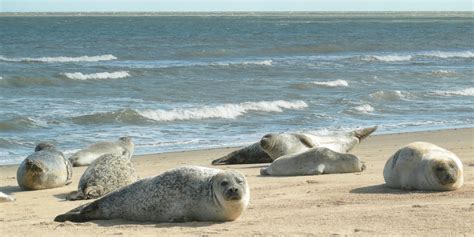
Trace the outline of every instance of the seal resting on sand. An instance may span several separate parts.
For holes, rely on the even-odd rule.
[[[261,175],[282,176],[320,175],[321,174],[348,173],[365,171],[365,166],[361,160],[357,156],[350,154],[336,152],[324,147],[316,147],[301,153],[286,155],[277,159],[267,167],[261,169]]]
[[[53,144],[47,143],[40,143],[35,147],[35,152],[26,158],[19,166],[17,172],[17,182],[20,187],[25,190],[34,190],[54,188],[66,185],[71,183],[72,173],[72,166],[68,159],[65,158],[62,152],[58,151]]]
[[[383,173],[386,184],[392,188],[412,190],[441,191],[446,191],[458,189],[463,185],[463,165],[459,158],[453,153],[433,144],[424,142],[415,142],[407,145],[399,150],[389,158],[385,165]]]
[[[115,141],[109,141],[99,142],[91,145],[73,154],[69,159],[74,167],[79,166],[86,166],[91,164],[95,160],[103,155],[108,154],[112,154],[121,155],[124,150],[128,150],[132,157],[134,150],[134,144],[131,137],[122,137]]]
[[[161,222],[176,222],[205,221],[216,222],[231,221],[237,219],[247,207],[250,196],[248,184],[243,174],[233,170],[221,170],[196,166],[186,166],[167,171],[157,176],[140,180],[130,185],[109,194],[93,202],[79,207],[56,217],[55,221],[62,222],[66,221],[81,222],[103,219],[122,219],[138,221]]]

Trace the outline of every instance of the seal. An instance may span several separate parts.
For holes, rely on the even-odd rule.
[[[58,151],[53,144],[47,143],[40,143],[35,147],[35,152],[26,158],[19,166],[17,172],[17,182],[20,187],[25,190],[34,190],[54,188],[70,184],[72,176],[72,166],[68,159],[65,158],[62,152]]]
[[[355,155],[344,153],[339,153],[324,147],[315,147],[301,153],[285,155],[275,160],[271,165],[260,170],[260,175],[283,176],[293,176],[314,175],[342,173],[362,172],[366,167],[364,163]]]
[[[261,147],[259,142],[253,144],[238,150],[232,152],[223,157],[217,159],[212,161],[212,165],[238,164],[245,164],[266,163],[270,163],[273,161],[270,157]]]
[[[154,177],[143,179],[109,194],[88,204],[79,207],[56,217],[54,221],[61,222],[67,221],[78,222],[103,219],[123,219],[137,221],[166,222],[178,222],[201,221],[218,222],[231,221],[237,219],[247,207],[250,198],[249,187],[244,175],[234,170],[223,170],[194,166],[186,166],[173,169]]]
[[[389,187],[393,188],[411,190],[438,191],[444,191],[455,190],[459,188],[463,185],[463,166],[461,160],[453,153],[433,144],[425,142],[415,142],[407,145],[399,150],[389,158],[385,165],[383,173],[385,182]]]
[[[78,186],[78,191],[71,192],[66,198],[68,200],[73,200],[94,199],[128,185],[138,180],[138,176],[130,160],[130,154],[128,151],[124,150],[122,155],[111,154],[107,154],[100,157],[91,164],[85,171],[81,177]]]
[[[7,195],[2,192],[0,192],[0,203],[5,202],[11,202],[15,201],[15,198],[11,196]]]
[[[364,139],[374,132],[378,128],[375,126],[356,130],[346,134],[339,134],[328,136],[318,136],[306,133],[303,134],[299,133],[273,133],[265,135],[260,141],[260,145],[267,154],[274,160],[281,156],[303,152],[315,147],[325,147],[337,152],[345,153],[351,150]]]
[[[87,166],[91,164],[95,160],[103,155],[108,154],[112,154],[121,155],[126,148],[129,151],[131,155],[133,155],[134,149],[134,144],[131,137],[122,137],[115,141],[109,141],[99,142],[91,145],[73,154],[69,159],[74,167],[79,166]]]

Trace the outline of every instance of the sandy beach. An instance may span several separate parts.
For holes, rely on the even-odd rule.
[[[120,220],[104,221],[96,221],[78,224],[69,222],[63,223],[53,222],[54,217],[89,201],[64,201],[65,195],[76,188],[80,177],[86,167],[74,168],[73,183],[64,187],[38,191],[20,191],[16,181],[17,165],[0,167],[0,191],[13,195],[17,200],[11,203],[0,203],[0,236],[121,236],[178,236],[189,235],[210,236],[325,235],[434,235],[438,236],[453,235],[474,235],[474,128],[446,130],[371,136],[351,152],[366,162],[367,170],[361,173],[292,177],[261,177],[258,170],[266,164],[221,166],[217,168],[228,169],[237,169],[245,174],[251,187],[251,199],[249,207],[237,221],[223,223],[194,222],[188,223],[140,223]],[[398,148],[413,141],[425,141],[433,143],[450,150],[459,156],[464,165],[464,186],[457,191],[447,192],[412,192],[389,189],[385,187],[382,173],[385,162]],[[224,155],[237,148],[216,149],[136,156],[132,159],[140,177],[150,177],[161,173],[166,170],[182,165],[198,165],[211,167],[210,162],[214,159]]]

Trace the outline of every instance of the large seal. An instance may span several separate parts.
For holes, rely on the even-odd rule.
[[[91,164],[85,171],[81,177],[78,187],[78,191],[71,192],[65,199],[71,200],[92,199],[97,198],[120,188],[128,185],[138,180],[138,176],[130,160],[130,154],[128,151],[124,151],[122,155],[111,154],[107,154],[100,157]]]
[[[231,221],[237,219],[247,207],[250,197],[248,184],[243,174],[237,171],[231,170],[226,171],[196,166],[187,166],[173,169],[154,177],[140,180],[130,185],[109,194],[89,204],[84,205],[56,217],[55,221],[62,222],[66,221],[81,222],[102,219],[122,219],[138,221],[169,222],[208,221],[216,222]]]
[[[10,202],[15,201],[15,198],[11,196],[7,195],[2,192],[0,192],[0,203],[5,202]]]
[[[443,191],[453,190],[457,189],[463,185],[463,165],[459,158],[453,153],[433,144],[424,142],[413,142],[402,148],[389,158],[384,168],[384,178],[387,185],[392,188],[412,190]]]
[[[260,170],[261,175],[282,176],[291,176],[314,175],[340,173],[345,173],[360,172],[365,170],[365,166],[361,160],[357,156],[350,154],[336,152],[324,147],[316,147],[301,153],[286,155],[278,158],[269,166]]]
[[[133,155],[134,149],[134,144],[131,137],[122,137],[117,141],[109,141],[99,142],[91,145],[75,153],[69,158],[73,166],[86,166],[91,164],[95,160],[103,155],[108,154],[112,154],[121,155],[124,150],[128,150],[132,156]]]
[[[19,166],[17,172],[17,182],[22,189],[29,190],[34,190],[45,189],[63,186],[71,183],[72,171],[72,166],[68,159],[65,158],[62,152],[58,151],[51,143],[40,143],[35,147],[35,152],[26,158]]]
[[[356,145],[371,134],[377,129],[377,126],[356,130],[346,134],[340,134],[324,136],[318,136],[306,133],[273,133],[265,135],[260,141],[251,145],[230,153],[225,156],[212,161],[212,165],[239,164],[270,163],[278,157],[288,154],[302,152],[314,147],[326,147],[339,152],[348,152]],[[262,145],[266,147],[265,150]]]

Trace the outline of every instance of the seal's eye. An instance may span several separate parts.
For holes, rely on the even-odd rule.
[[[228,184],[228,182],[227,181],[223,181],[222,183],[221,181],[221,186],[227,186]]]
[[[435,170],[438,172],[440,172],[444,171],[444,168],[440,166],[438,168],[437,166]]]
[[[242,179],[238,179],[237,177],[236,181],[239,185],[240,184],[244,181]]]

